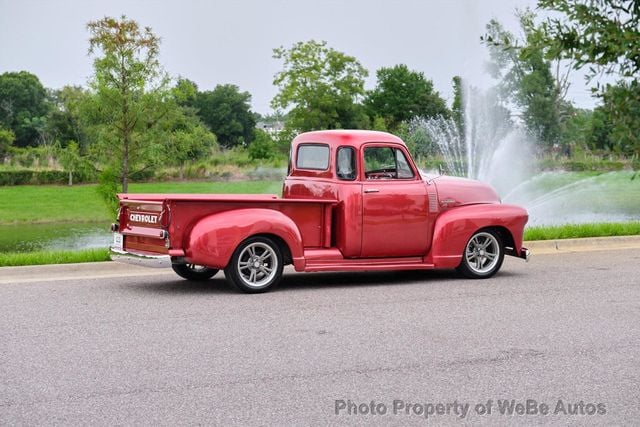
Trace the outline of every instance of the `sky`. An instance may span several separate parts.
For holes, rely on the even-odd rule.
[[[105,17],[125,15],[152,29],[161,38],[160,59],[166,71],[173,77],[180,76],[195,81],[201,90],[211,90],[218,84],[233,83],[252,94],[253,110],[262,114],[271,113],[270,102],[278,89],[272,85],[273,77],[282,67],[282,62],[272,58],[272,49],[280,46],[289,47],[298,41],[325,40],[330,47],[356,57],[370,73],[365,85],[368,90],[375,86],[375,70],[403,63],[411,69],[422,72],[434,82],[435,89],[450,103],[452,97],[451,78],[458,74],[471,84],[485,89],[494,83],[484,70],[488,51],[479,41],[488,20],[495,18],[512,31],[518,31],[515,8],[535,7],[535,0],[244,0],[101,0],[0,0],[0,72],[25,70],[37,75],[46,87],[59,88],[65,85],[86,85],[92,73],[92,58],[87,55],[88,41],[87,22]],[[591,108],[595,103],[580,73],[574,73],[568,96],[578,107]]]

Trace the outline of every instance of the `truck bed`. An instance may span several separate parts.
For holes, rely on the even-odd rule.
[[[118,194],[121,204],[119,215],[120,232],[124,237],[123,250],[145,254],[168,254],[174,256],[188,256],[187,237],[195,224],[206,217],[231,210],[254,209],[265,209],[276,210],[291,218],[300,231],[304,247],[326,248],[331,246],[332,208],[337,204],[337,200],[323,200],[304,198],[283,199],[275,195],[235,194]]]

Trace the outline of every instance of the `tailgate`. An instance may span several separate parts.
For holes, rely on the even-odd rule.
[[[168,254],[168,212],[163,201],[125,200],[121,200],[117,228],[114,237],[114,248],[128,252],[153,255]]]

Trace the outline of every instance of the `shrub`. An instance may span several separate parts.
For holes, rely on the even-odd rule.
[[[276,157],[278,153],[275,141],[271,138],[269,134],[261,130],[256,130],[256,137],[252,143],[248,146],[248,155],[251,160],[267,160]]]
[[[15,185],[33,185],[56,184],[67,184],[68,180],[68,172],[60,170],[53,170],[47,169],[43,170],[25,169],[18,169],[0,170],[0,186]],[[73,173],[74,182],[79,183],[90,183],[96,181],[96,173],[92,170],[81,170]]]

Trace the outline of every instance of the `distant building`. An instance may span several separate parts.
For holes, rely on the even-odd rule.
[[[270,122],[262,121],[258,121],[256,124],[256,128],[260,129],[266,132],[271,136],[275,136],[281,132],[284,128],[284,122],[280,121],[268,121]]]

